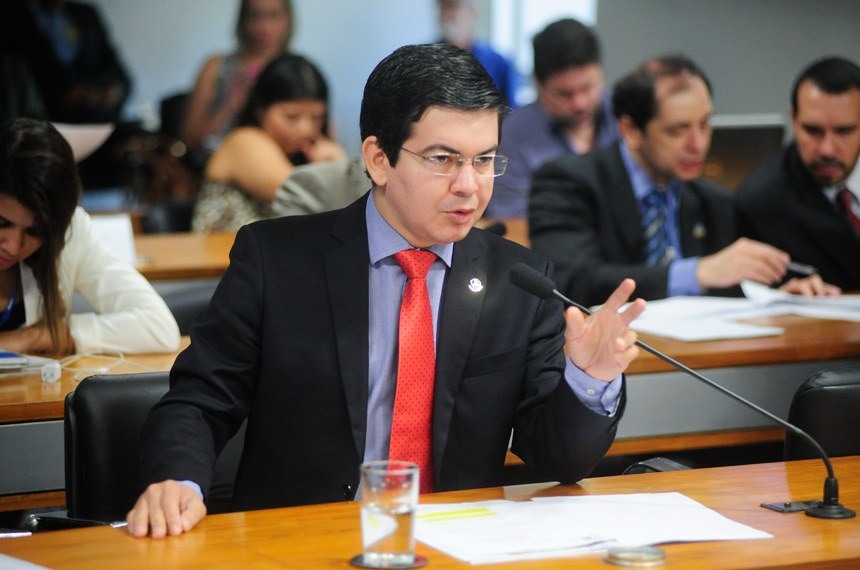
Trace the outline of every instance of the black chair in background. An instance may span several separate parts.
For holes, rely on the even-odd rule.
[[[161,291],[160,294],[176,320],[181,335],[189,335],[193,323],[208,305],[217,285],[217,281],[207,280],[182,286],[172,290]]]
[[[168,372],[147,372],[143,373],[97,375],[86,378],[66,397],[64,426],[65,442],[65,475],[67,516],[33,515],[26,525],[30,530],[39,531],[80,526],[87,523],[100,524],[122,521],[144,489],[139,479],[139,458],[141,430],[149,411],[168,389]],[[229,511],[235,477],[242,451],[245,424],[228,443],[217,460],[212,487],[206,501],[209,514]]]
[[[191,230],[194,203],[194,199],[178,200],[169,199],[151,204],[145,208],[141,217],[141,231],[146,234],[161,233],[187,232]]]
[[[807,433],[820,444],[829,456],[860,455],[860,363],[844,367],[818,372],[805,381],[797,390],[791,404],[787,420]],[[794,434],[787,432],[784,447],[784,459],[789,460],[815,458],[820,457],[811,446]]]
[[[189,94],[185,92],[177,92],[161,99],[159,106],[160,126],[160,132],[175,140],[182,140],[182,127],[186,110]]]

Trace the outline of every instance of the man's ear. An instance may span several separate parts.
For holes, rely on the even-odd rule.
[[[642,141],[644,138],[644,133],[636,126],[631,118],[626,115],[622,115],[617,121],[618,128],[621,136],[628,148],[636,151],[641,145]]]
[[[377,137],[373,136],[369,136],[362,142],[362,153],[368,173],[375,187],[384,187],[387,182],[387,171],[386,169],[389,165],[387,157],[379,145]]]

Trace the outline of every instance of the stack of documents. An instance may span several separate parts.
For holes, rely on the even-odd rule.
[[[670,492],[633,494],[538,498],[522,502],[499,500],[467,503],[419,505],[416,523],[416,539],[463,562],[475,564],[554,558],[585,554],[620,546],[639,546],[675,542],[760,539],[773,538],[770,534],[733,521],[682,494]]]
[[[761,326],[738,322],[738,320],[792,314],[810,317],[860,321],[860,296],[852,295],[810,298],[786,293],[751,282],[744,282],[741,286],[747,298],[736,298],[697,296],[680,296],[649,302],[646,311],[630,326],[637,331],[687,341],[695,341],[780,335],[784,330],[778,327]]]

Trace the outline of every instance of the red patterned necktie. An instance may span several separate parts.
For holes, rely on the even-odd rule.
[[[432,316],[425,276],[436,257],[434,253],[424,250],[404,250],[393,256],[408,277],[401,305],[399,324],[399,347],[397,380],[390,439],[389,459],[404,460],[417,463],[420,469],[420,493],[431,492],[433,487],[432,452],[432,411],[435,370],[435,353]]]
[[[852,227],[854,231],[854,233],[860,236],[860,219],[854,211],[852,207],[854,197],[850,190],[846,187],[838,191],[838,198],[844,213]]]

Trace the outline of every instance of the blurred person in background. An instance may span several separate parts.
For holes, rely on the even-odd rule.
[[[278,189],[297,165],[345,158],[344,150],[327,135],[329,88],[319,69],[302,55],[284,54],[271,62],[259,77],[239,118],[239,125],[227,135],[206,165],[204,177],[194,210],[192,229],[198,232],[233,231],[252,221],[273,216],[272,204]]]
[[[494,193],[486,212],[486,217],[509,218],[527,216],[529,191],[533,173],[543,164],[561,156],[582,154],[610,144],[618,139],[618,131],[613,117],[609,95],[604,89],[604,78],[599,41],[594,31],[577,20],[566,18],[550,23],[533,38],[534,72],[538,95],[535,101],[513,111],[503,124],[499,152],[510,158],[508,170],[496,182]]]
[[[437,0],[441,40],[471,52],[487,71],[500,91],[505,96],[510,107],[516,107],[516,92],[519,85],[519,78],[517,70],[509,60],[493,49],[490,45],[475,38],[475,28],[477,16],[477,9],[474,0]]]
[[[59,0],[21,0],[0,3],[0,44],[3,52],[15,54],[24,60],[35,80],[51,121],[66,123],[96,123],[117,122],[131,87],[131,81],[111,42],[107,29],[96,9],[84,3]]]
[[[291,0],[242,0],[236,24],[237,49],[234,53],[214,55],[207,60],[200,71],[188,100],[182,132],[182,140],[190,151],[198,155],[197,161],[202,165],[228,131],[235,126],[237,116],[243,107],[250,91],[261,71],[271,60],[280,55],[287,49],[294,29],[294,18]]]

